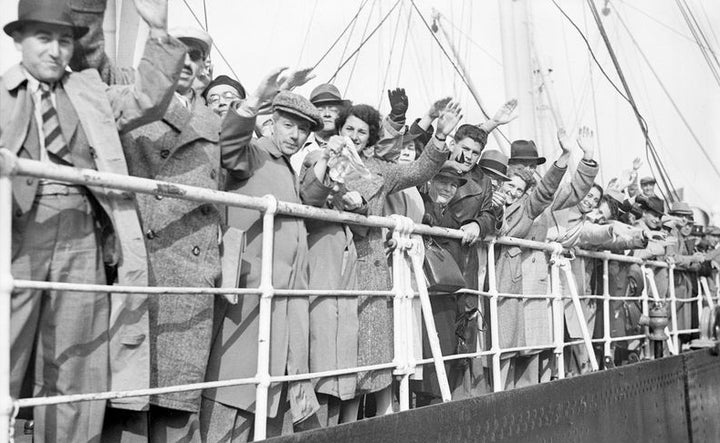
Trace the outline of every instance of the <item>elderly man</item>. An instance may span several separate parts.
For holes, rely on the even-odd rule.
[[[323,206],[330,190],[316,180],[314,185],[305,185],[301,196],[294,170],[288,161],[303,145],[312,131],[317,131],[323,124],[320,112],[305,98],[289,92],[280,92],[272,101],[273,136],[251,139],[259,104],[269,101],[277,91],[279,70],[264,79],[253,94],[238,106],[232,107],[223,123],[223,133],[232,130],[239,136],[221,140],[223,163],[228,172],[226,190],[252,196],[274,195],[277,200]],[[260,295],[245,295],[240,304],[226,305],[216,314],[221,323],[220,330],[213,343],[207,377],[211,381],[255,376],[257,369]],[[270,347],[270,374],[275,376],[308,372],[309,309],[307,297],[275,297],[273,301]],[[203,439],[209,441],[245,441],[249,439],[255,410],[255,385],[244,385],[204,391],[201,427]],[[291,217],[277,217],[275,221],[272,284],[275,289],[307,289],[307,232],[303,220]],[[319,407],[310,380],[285,384],[274,383],[269,388],[268,411],[268,435],[279,435],[284,417],[289,411],[294,423],[298,424],[314,414]],[[228,211],[228,225],[245,232],[247,245],[243,255],[239,287],[256,288],[260,286],[262,254],[262,214],[255,210],[231,207]]]
[[[210,36],[200,29],[181,28],[170,32],[186,46],[185,62],[172,99],[161,120],[122,135],[121,140],[130,173],[136,176],[217,190],[222,189],[219,141],[220,119],[205,103],[192,87],[198,74],[203,70],[212,44]],[[142,226],[149,256],[149,283],[153,286],[200,287],[217,287],[221,278],[220,245],[221,208],[213,204],[142,194],[137,197]],[[136,387],[158,387],[204,382],[211,342],[214,304],[214,296],[206,294],[153,294],[148,297],[150,356],[150,378],[135,378]],[[113,413],[107,423],[106,438],[112,435],[147,435],[151,441],[200,441],[199,428],[200,391],[191,391],[150,396],[149,414]],[[86,61],[94,61],[108,83],[124,83],[138,74],[134,69],[113,67],[106,55],[101,41],[84,41]],[[101,29],[102,13],[86,14],[81,18],[94,30]],[[137,399],[127,405],[128,409],[143,410],[147,407],[147,399]],[[103,0],[95,0],[100,11],[104,5]]]
[[[232,102],[246,98],[246,91],[240,82],[225,75],[220,75],[212,80],[208,85],[206,89],[202,92],[202,96],[205,100],[208,106],[220,117],[224,117],[228,110],[229,106]]]
[[[44,0],[20,0],[18,18],[4,27],[22,53],[22,63],[10,69],[0,80],[0,144],[19,156],[54,165],[74,166],[127,175],[127,168],[118,136],[163,116],[179,74],[184,48],[179,41],[167,37],[167,3],[154,1],[135,0],[137,11],[151,29],[136,81],[132,85],[107,87],[94,70],[70,72],[67,68],[77,42],[89,29],[74,22],[64,2]],[[103,284],[116,278],[122,285],[147,285],[146,253],[133,199],[127,199],[123,193],[42,179],[17,178],[13,181],[13,206],[12,271],[15,278],[44,281]],[[124,298],[92,293],[17,290],[12,297],[11,394],[17,398],[31,358],[35,354],[35,394],[47,396],[105,391],[126,379],[127,371],[135,366],[134,377],[146,376],[148,344],[140,330],[147,317],[137,317],[123,306]],[[35,408],[35,440],[40,441],[100,441],[106,402],[96,401]],[[103,261],[111,258],[116,271],[106,276]],[[100,236],[114,232],[115,241]],[[141,304],[142,295],[135,298]]]
[[[653,200],[661,204],[664,211],[666,208],[665,202],[659,197],[655,194],[655,190],[656,182],[655,178],[649,176],[641,179],[640,182],[640,186],[643,196],[649,200]]]

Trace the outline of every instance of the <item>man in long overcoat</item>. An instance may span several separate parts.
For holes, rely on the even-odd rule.
[[[10,69],[0,80],[0,143],[18,157],[121,174],[128,172],[118,135],[160,118],[164,113],[179,75],[184,48],[178,40],[168,38],[166,28],[167,4],[136,0],[138,12],[151,28],[136,83],[125,86],[105,86],[96,71],[66,72],[77,39],[88,30],[74,23],[64,2],[24,0],[19,3],[19,19],[4,28],[23,52],[23,63]],[[147,300],[142,294],[125,296],[85,293],[20,290],[13,292],[11,326],[11,394],[17,398],[33,352],[35,356],[35,395],[74,394],[140,387],[134,381],[148,376],[147,314],[142,312]],[[124,285],[147,285],[146,251],[133,198],[124,193],[102,188],[77,186],[43,179],[13,178],[13,207],[12,270],[14,278],[45,281],[106,284],[103,260],[113,258],[118,282]],[[35,441],[99,441],[105,408],[104,400],[35,408]]]
[[[319,182],[304,188],[306,192],[301,195],[296,175],[288,159],[300,148],[311,131],[322,125],[319,112],[307,99],[289,92],[281,92],[273,100],[273,136],[251,140],[258,104],[268,101],[276,91],[277,72],[265,79],[254,94],[239,106],[232,107],[222,125],[224,134],[236,127],[236,137],[222,139],[223,166],[228,170],[226,190],[252,196],[272,195],[280,201],[323,206],[330,190]],[[208,381],[252,377],[257,373],[260,295],[244,295],[236,305],[225,305],[216,313],[222,324],[212,346],[207,376]],[[309,307],[307,298],[274,296],[271,320],[270,355],[270,376],[293,375],[308,372]],[[255,411],[256,388],[253,384],[206,390],[203,394],[203,413],[201,417],[201,431],[206,441],[245,441],[249,438]],[[272,277],[274,289],[307,289],[307,233],[303,219],[278,215],[275,220]],[[295,424],[305,420],[317,411],[318,406],[311,381],[274,383],[269,386],[268,411],[268,435],[280,434],[285,413],[289,412]],[[257,210],[233,207],[228,209],[228,226],[244,231],[247,245],[242,257],[240,287],[258,288],[261,280],[263,217]]]

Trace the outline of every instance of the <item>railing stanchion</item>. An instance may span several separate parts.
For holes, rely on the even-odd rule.
[[[9,441],[11,434],[10,424],[13,407],[10,389],[11,309],[11,299],[13,287],[11,248],[12,234],[12,207],[11,158],[6,156],[4,148],[0,160],[0,246],[0,296],[0,442]]]
[[[560,283],[560,273],[558,260],[559,252],[553,252],[551,260],[551,276],[550,281],[553,298],[552,309],[552,318],[553,338],[557,377],[561,379],[565,378],[564,347],[564,305]]]
[[[492,373],[493,391],[498,392],[504,389],[502,380],[500,360],[501,352],[499,342],[498,307],[498,299],[499,295],[497,287],[496,272],[494,257],[495,240],[493,239],[488,244],[488,278],[490,299],[489,301],[490,317],[489,317],[492,366]]]
[[[254,422],[254,441],[266,439],[268,393],[270,382],[270,351],[272,300],[274,291],[272,278],[273,272],[274,222],[277,205],[277,199],[271,195],[267,195],[268,206],[263,215],[262,260],[260,290],[262,291],[260,300],[259,311],[257,375],[258,383],[256,389],[256,402]]]
[[[675,349],[680,350],[679,334],[677,316],[677,301],[675,287],[674,271],[675,267],[675,263],[669,263],[668,274],[668,283],[669,287],[668,289],[670,296],[670,315],[671,335]],[[683,306],[683,309],[691,309],[691,307],[687,307]]]
[[[603,266],[603,334],[604,344],[603,355],[612,359],[614,359],[612,352],[612,346],[610,324],[610,301],[609,278],[609,260],[606,258],[602,260]]]
[[[409,410],[409,383],[408,360],[408,348],[412,348],[412,342],[408,339],[411,326],[408,322],[407,309],[408,300],[407,296],[412,291],[412,287],[408,288],[409,281],[407,261],[405,257],[409,232],[404,231],[398,222],[398,227],[393,231],[392,235],[395,246],[392,257],[393,287],[394,296],[393,303],[394,351],[395,375],[400,375],[399,392],[399,406],[401,411]]]

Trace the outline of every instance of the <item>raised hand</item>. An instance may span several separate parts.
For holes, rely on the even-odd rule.
[[[304,85],[316,77],[312,72],[313,68],[308,68],[293,70],[283,73],[278,80],[279,84],[278,88],[281,90],[286,90],[290,91],[296,88]]]
[[[397,88],[393,90],[388,90],[388,96],[391,108],[391,115],[400,117],[404,117],[407,111],[409,106],[409,102],[407,94],[403,88]]]
[[[258,106],[261,104],[271,101],[279,90],[279,78],[282,72],[286,70],[286,67],[281,67],[273,70],[261,80],[253,94],[246,100],[246,103]]]
[[[570,152],[570,147],[571,145],[565,129],[564,128],[560,128],[557,132],[557,138],[561,148],[563,154],[569,154]]]
[[[167,31],[168,9],[168,0],[134,0],[134,4],[137,11],[140,16],[146,23],[149,27],[151,31],[156,30]]]
[[[633,161],[633,170],[635,171],[639,170],[643,163],[640,157],[636,157]]]
[[[437,127],[436,134],[443,138],[452,132],[462,118],[462,109],[458,101],[450,101],[441,112],[437,122]]]
[[[583,159],[588,160],[592,160],[595,150],[595,144],[594,131],[588,127],[584,126],[579,128],[578,133],[577,141],[578,145],[584,154]]]
[[[511,99],[502,106],[495,114],[492,119],[497,126],[503,125],[508,123],[517,118],[518,114],[513,114],[517,106],[517,99]]]
[[[445,97],[435,101],[428,110],[427,115],[432,121],[438,118],[441,112],[447,105],[452,99],[451,97]]]

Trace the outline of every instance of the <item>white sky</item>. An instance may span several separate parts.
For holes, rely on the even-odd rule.
[[[683,187],[687,201],[720,214],[720,201],[716,197],[720,179],[700,151],[617,19],[619,12],[715,164],[720,170],[720,124],[720,86],[716,83],[674,0],[611,0],[612,13],[603,20],[635,98],[649,126],[651,136],[676,187]],[[275,66],[306,66],[315,64],[354,16],[363,0],[262,0],[205,0],[210,34],[247,89],[251,90],[260,78]],[[360,52],[353,72],[353,60],[341,70],[334,82],[354,102],[380,106],[381,113],[389,110],[382,88],[405,87],[410,99],[409,118],[419,117],[433,99],[452,94],[461,100],[468,122],[482,122],[480,110],[414,11],[409,0],[403,0]],[[416,0],[416,4],[429,21],[433,7],[442,13],[450,23],[445,24],[490,114],[505,101],[498,2],[511,0]],[[529,0],[533,23],[543,62],[551,69],[560,111],[572,136],[581,123],[596,127],[589,81],[588,52],[582,39],[549,0]],[[644,156],[644,141],[630,106],[615,92],[593,64],[592,70],[604,183],[629,167],[634,156]],[[317,79],[298,91],[305,94],[331,77],[342,60],[358,47],[367,22],[368,34],[394,4],[395,0],[368,0],[348,41],[347,33],[316,70]],[[618,83],[617,76],[584,0],[557,0],[587,36],[596,55],[612,79]],[[720,2],[707,0],[687,0],[716,52],[720,52]],[[203,20],[203,0],[170,0],[170,26],[197,24],[187,5]],[[4,71],[19,59],[8,36],[0,39],[0,70]],[[17,0],[0,0],[3,24],[15,17]],[[214,50],[215,74],[233,74]],[[523,138],[535,138],[533,134],[517,134]],[[640,176],[650,174],[644,164]],[[606,2],[596,0],[599,8]]]

